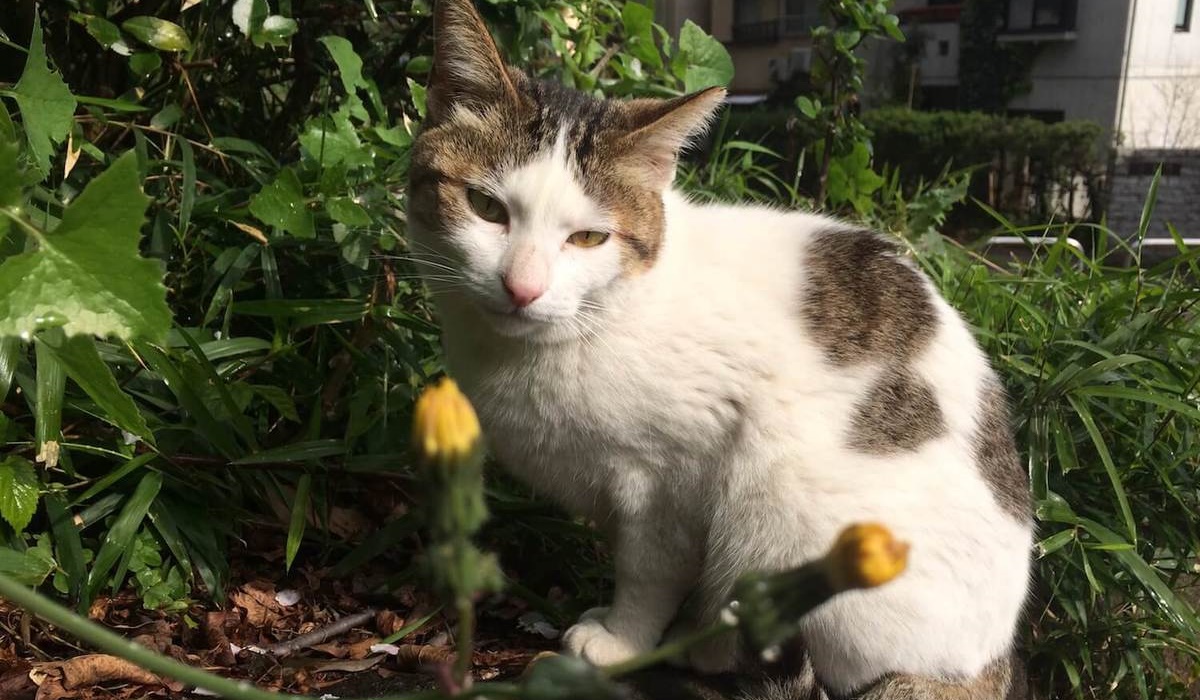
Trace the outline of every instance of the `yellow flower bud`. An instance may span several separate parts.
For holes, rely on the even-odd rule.
[[[439,383],[426,389],[417,400],[414,417],[413,445],[422,459],[433,462],[451,463],[471,457],[477,450],[481,432],[480,426],[472,405],[452,379],[443,378]]]
[[[886,527],[875,523],[863,523],[847,527],[839,536],[826,558],[827,573],[831,586],[838,591],[879,586],[893,579],[906,569],[909,545],[896,539]]]

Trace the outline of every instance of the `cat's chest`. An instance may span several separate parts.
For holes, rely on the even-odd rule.
[[[697,362],[697,344],[680,341],[680,349],[687,347],[687,356],[680,356],[671,344],[660,345],[655,352],[621,352],[620,339],[612,339],[603,353],[586,348],[563,348],[500,359],[482,348],[458,355],[455,370],[475,404],[494,452],[515,471],[605,471],[661,465],[665,467],[702,462],[734,441],[748,410],[749,380],[755,375],[730,356]]]

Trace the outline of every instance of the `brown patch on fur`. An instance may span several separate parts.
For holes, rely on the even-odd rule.
[[[809,246],[806,283],[802,294],[800,311],[814,340],[819,344],[830,362],[843,366],[872,361],[890,364],[909,359],[929,342],[935,330],[937,318],[930,294],[918,272],[902,261],[898,247],[875,234],[859,230],[829,230],[816,235]]]
[[[997,502],[1005,512],[1021,522],[1027,522],[1031,519],[1032,502],[1027,475],[1021,464],[1012,431],[1006,397],[1002,388],[997,382],[993,381],[984,386],[980,399],[978,423],[972,436],[974,458],[977,466]]]
[[[945,424],[939,404],[932,390],[925,381],[906,371],[887,372],[874,383],[858,404],[851,422],[851,431],[847,441],[850,448],[862,453],[884,455],[916,449],[927,441],[937,437],[945,432]]]
[[[989,664],[981,674],[974,678],[960,681],[949,681],[899,674],[886,676],[874,684],[869,690],[853,696],[857,700],[1004,700],[1012,697],[1015,658],[1003,658]]]

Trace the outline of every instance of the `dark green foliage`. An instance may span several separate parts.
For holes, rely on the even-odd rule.
[[[966,0],[960,21],[959,62],[959,100],[961,109],[988,112],[1002,112],[1012,98],[1029,91],[1029,76],[1039,45],[1031,42],[1001,43],[996,40],[1009,3],[1005,0]]]
[[[973,195],[1007,215],[1021,222],[1098,217],[1105,163],[1101,140],[1102,128],[1093,122],[1071,121],[1048,124],[1031,118],[998,116],[979,112],[923,112],[900,108],[885,108],[866,112],[862,118],[872,135],[876,162],[898,170],[907,188],[912,189],[920,182],[936,181],[945,167],[975,168]],[[1092,207],[1083,217],[1069,211],[1082,194],[1071,195],[1082,184]],[[988,187],[989,178],[1002,185]]]

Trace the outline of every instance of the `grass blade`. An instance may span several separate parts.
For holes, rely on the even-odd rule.
[[[17,364],[20,358],[21,342],[19,338],[13,337],[2,337],[0,341],[0,402],[5,400],[11,387]]]
[[[1116,499],[1131,541],[1137,543],[1136,525],[1125,489],[1106,443],[1102,436],[1091,412],[1087,405],[1073,394],[1068,394],[1067,399],[1084,425],[1095,447],[1109,478],[1112,487],[1112,491]]]
[[[62,408],[65,389],[66,376],[62,366],[51,351],[42,343],[35,345],[36,363],[36,381],[35,436],[38,452],[38,461],[44,462],[48,468],[58,465],[58,449],[61,437]],[[58,328],[45,334],[62,333]]]
[[[154,444],[154,437],[134,402],[118,385],[110,369],[99,356],[93,339],[89,336],[75,336],[66,340],[59,334],[44,334],[36,339],[39,350],[44,349],[57,360],[67,374],[102,410],[112,424],[152,445]]]
[[[80,534],[73,517],[63,498],[58,493],[52,493],[43,498],[54,539],[57,560],[67,578],[69,597],[72,603],[81,601],[81,596],[87,575]]]
[[[311,492],[312,478],[310,474],[303,474],[298,481],[291,513],[288,534],[287,533],[285,568],[289,571],[300,546],[305,529],[311,498]]]
[[[129,497],[104,538],[90,573],[87,590],[89,598],[93,598],[108,579],[111,571],[114,590],[118,588],[123,581],[125,573],[124,567],[117,567],[118,561],[128,556],[132,551],[133,540],[142,524],[149,508],[161,489],[163,481],[162,475],[156,472],[150,472],[143,476],[133,494]]]

